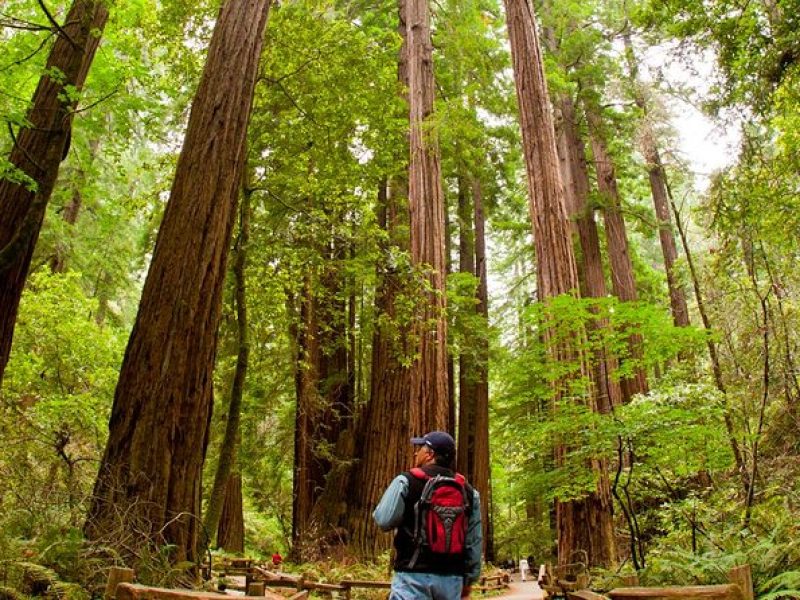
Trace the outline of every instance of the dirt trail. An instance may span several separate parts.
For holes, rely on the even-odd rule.
[[[544,600],[544,592],[539,586],[535,578],[529,578],[524,582],[520,581],[520,577],[519,573],[514,573],[509,588],[500,598],[514,600]]]

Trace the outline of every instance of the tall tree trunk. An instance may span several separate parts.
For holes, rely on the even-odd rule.
[[[604,215],[605,219],[605,230],[611,271],[613,292],[622,302],[634,302],[638,299],[625,224],[621,210],[621,205],[613,161],[608,151],[602,119],[598,107],[593,100],[586,100],[584,104],[594,158],[599,190],[605,199]],[[643,368],[636,367],[632,376],[621,380],[623,401],[627,403],[636,394],[646,393],[648,389],[646,374]],[[642,356],[642,340],[640,334],[634,334],[629,337],[630,356],[634,360],[640,360]]]
[[[424,297],[419,304],[419,312],[413,325],[418,344],[418,358],[414,361],[411,371],[411,415],[412,431],[421,434],[429,430],[447,428],[449,418],[449,397],[447,375],[447,351],[445,235],[445,206],[441,180],[441,172],[438,142],[430,125],[434,102],[434,82],[429,0],[407,0],[406,15],[408,54],[410,144],[409,181],[409,202],[412,263],[421,271],[420,276],[426,279]]]
[[[558,149],[562,172],[567,212],[578,239],[580,251],[577,261],[582,297],[603,298],[607,296],[607,290],[598,233],[593,208],[589,206],[588,199],[590,189],[584,142],[578,130],[576,109],[572,98],[562,94],[558,103],[561,113],[561,120],[558,132]],[[610,413],[611,407],[622,404],[622,392],[620,383],[611,376],[618,366],[616,358],[601,346],[595,350],[592,373],[597,410],[602,413]],[[599,329],[610,327],[606,319],[594,324]]]
[[[573,238],[577,238],[575,245],[577,267],[582,297],[603,298],[607,297],[607,289],[594,207],[589,204],[590,181],[586,160],[586,150],[584,140],[579,130],[577,113],[574,100],[569,93],[561,93],[556,100],[556,106],[561,115],[556,128],[557,147],[564,190],[566,211],[572,227]],[[602,413],[609,413],[612,407],[622,403],[622,391],[619,382],[611,376],[618,367],[618,361],[605,347],[597,347],[594,352],[592,370],[592,379],[597,410]],[[543,40],[549,51],[557,58],[560,54],[560,43],[552,26],[543,27]],[[600,330],[610,327],[607,318],[592,323],[593,330]],[[543,9],[549,12],[552,8],[549,1],[544,3]]]
[[[402,234],[408,227],[408,184],[404,177],[395,177],[388,189],[386,180],[382,182],[378,192],[377,213],[379,226],[387,233],[385,242],[381,244],[381,257],[378,264],[378,281],[375,298],[375,328],[373,332],[369,399],[357,423],[356,454],[362,458],[357,463],[351,479],[360,483],[352,487],[348,515],[348,528],[351,534],[351,546],[356,553],[367,558],[374,558],[390,546],[392,537],[378,530],[371,515],[389,481],[399,472],[407,467],[411,457],[410,438],[411,375],[405,359],[414,352],[409,346],[410,332],[403,316],[399,314],[409,293],[407,273],[398,272],[392,265],[392,254],[398,250],[409,252],[409,239]],[[408,85],[407,0],[398,0],[398,33],[402,41],[398,59],[398,80],[405,96]]]
[[[360,419],[357,445],[361,459],[356,465],[352,480],[360,483],[351,489],[349,524],[352,546],[362,556],[373,558],[390,546],[391,536],[381,533],[370,516],[390,480],[399,472],[407,468],[411,457],[409,441],[411,434],[409,417],[411,382],[409,368],[405,366],[405,359],[415,351],[407,345],[410,338],[405,320],[399,312],[410,294],[407,273],[398,272],[391,266],[393,250],[408,248],[408,240],[401,235],[408,217],[405,207],[406,196],[404,181],[396,181],[388,195],[385,185],[381,187],[379,198],[378,222],[387,232],[388,241],[382,249],[375,302],[376,326],[373,335],[370,398]]]
[[[219,524],[216,533],[217,546],[227,552],[240,554],[244,553],[244,531],[242,477],[241,473],[237,471],[229,474],[225,488],[224,499],[219,520]]]
[[[655,133],[648,120],[648,108],[645,96],[638,78],[638,66],[629,32],[623,36],[631,81],[634,91],[634,100],[644,116],[642,124],[641,143],[643,154],[647,164],[651,193],[658,222],[660,244],[662,249],[670,299],[670,303],[674,324],[681,327],[690,325],[688,308],[684,290],[678,279],[675,267],[678,255],[670,213],[666,174],[661,160]]]
[[[248,330],[246,286],[245,273],[250,231],[250,210],[252,191],[245,186],[240,211],[239,235],[236,242],[233,269],[235,285],[235,298],[237,318],[238,345],[237,360],[232,385],[225,431],[220,451],[218,465],[203,521],[205,533],[211,536],[217,529],[230,484],[231,477],[236,467],[240,433],[241,410],[245,380],[249,363],[250,344]],[[214,540],[202,540],[208,545]]]
[[[73,114],[77,106],[72,89],[80,91],[84,84],[108,16],[105,3],[98,0],[74,0],[49,55],[44,73],[35,91],[27,117],[30,127],[21,127],[16,135],[9,162],[37,185],[35,192],[30,190],[28,184],[17,182],[7,177],[0,181],[0,383],[9,359],[18,307],[48,203],[55,185],[60,165],[68,150]],[[60,73],[61,77],[52,77],[52,73]]]
[[[317,472],[318,463],[314,459],[314,443],[315,423],[322,400],[319,396],[320,364],[320,350],[319,320],[317,312],[317,300],[314,292],[315,276],[309,273],[305,277],[299,313],[299,322],[294,333],[295,345],[295,370],[296,408],[294,442],[294,461],[292,527],[292,536],[294,560],[301,561],[301,540],[310,527],[311,514],[316,497],[316,490],[324,484],[324,474]]]
[[[473,345],[477,341],[473,332],[468,332],[464,344],[466,351],[459,354],[459,374],[458,378],[459,396],[458,441],[457,448],[458,458],[457,463],[458,469],[475,486],[475,434],[477,399],[476,362],[473,357]],[[459,232],[459,272],[476,276],[475,256],[474,215],[472,197],[466,177],[459,175],[458,180],[458,208],[457,212]]]
[[[270,0],[228,0],[222,7],[213,34],[203,75],[196,93],[170,197],[162,221],[137,316],[122,365],[111,414],[109,439],[102,459],[85,528],[86,537],[112,545],[115,539],[138,532],[137,544],[173,544],[175,561],[194,560],[196,555],[202,472],[212,408],[213,372],[225,269],[243,168],[246,133]]]
[[[566,216],[562,183],[559,171],[553,121],[533,10],[528,0],[504,0],[506,11],[517,94],[529,191],[530,209],[537,259],[537,281],[540,300],[546,300],[562,294],[577,294],[579,285],[568,220]],[[585,553],[589,565],[609,565],[616,561],[612,513],[613,509],[606,464],[593,464],[599,487],[582,499],[557,503],[559,563],[569,562],[575,553]],[[566,342],[557,343],[546,333],[550,358],[554,362],[582,360],[577,354],[575,347]],[[561,396],[565,382],[556,382],[554,392],[556,398]],[[563,448],[558,454],[560,460],[563,455]],[[592,523],[590,529],[582,524]]]
[[[492,515],[492,495],[490,463],[489,430],[489,385],[488,381],[489,353],[488,288],[486,254],[485,220],[482,189],[479,179],[473,179],[472,186],[474,213],[475,243],[475,270],[478,278],[477,301],[476,310],[484,325],[484,330],[480,338],[476,341],[477,353],[477,361],[475,367],[475,380],[474,443],[473,472],[470,480],[482,495],[483,500],[481,504],[484,539],[484,554],[487,562],[494,562],[494,545]]]

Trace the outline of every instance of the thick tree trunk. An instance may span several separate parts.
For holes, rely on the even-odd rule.
[[[634,91],[634,100],[644,116],[642,124],[641,145],[644,157],[646,161],[652,197],[658,223],[660,244],[663,254],[673,320],[676,326],[682,327],[690,324],[688,308],[683,287],[678,280],[675,265],[678,256],[670,212],[666,175],[660,156],[654,131],[647,120],[648,110],[646,99],[638,79],[638,67],[629,32],[623,36],[631,81]]]
[[[566,293],[577,294],[579,285],[568,220],[565,211],[563,189],[559,171],[553,121],[533,10],[528,0],[504,0],[506,11],[519,109],[530,200],[530,208],[537,259],[537,278],[539,297],[544,300]],[[585,552],[589,565],[611,565],[615,560],[611,497],[606,467],[598,463],[595,467],[598,481],[598,488],[580,500],[557,503],[557,516],[560,563],[569,562],[576,553]],[[550,358],[554,362],[582,360],[572,344],[551,342],[551,336],[547,334]],[[554,393],[556,399],[562,395],[565,382],[556,382]],[[581,525],[586,519],[595,526],[587,529]]]
[[[375,301],[375,328],[373,333],[370,389],[369,400],[358,420],[356,444],[358,460],[351,480],[360,483],[351,488],[347,525],[351,538],[351,546],[356,553],[366,558],[374,558],[391,546],[391,536],[380,531],[374,523],[371,515],[385,488],[397,473],[407,468],[411,458],[410,437],[411,376],[404,359],[414,352],[409,346],[410,330],[400,312],[404,303],[404,295],[409,294],[407,273],[398,272],[392,265],[392,254],[398,250],[409,252],[409,239],[402,233],[408,229],[408,188],[406,178],[398,177],[392,181],[390,190],[384,180],[379,188],[377,212],[379,225],[387,232],[386,242],[382,244]],[[398,33],[403,41],[398,58],[398,80],[404,91],[408,89],[408,31],[406,23],[407,0],[398,0]]]
[[[449,418],[449,398],[447,374],[447,351],[445,235],[444,216],[445,209],[438,143],[430,126],[434,100],[434,81],[429,7],[428,0],[407,0],[406,15],[408,54],[410,145],[409,180],[409,202],[412,262],[422,272],[418,275],[426,280],[424,298],[419,303],[419,311],[413,326],[418,345],[418,359],[414,361],[411,371],[412,431],[421,434],[429,430],[447,428]]]
[[[488,371],[489,364],[488,315],[488,289],[486,255],[485,218],[481,184],[476,178],[472,183],[474,211],[475,245],[475,270],[478,278],[477,301],[476,311],[484,323],[485,330],[480,339],[476,340],[477,352],[477,363],[475,367],[475,402],[473,439],[474,443],[473,471],[470,479],[482,496],[481,510],[484,529],[484,554],[487,562],[494,562],[494,545],[492,519],[492,498],[489,437],[489,394]]]
[[[602,120],[598,108],[591,99],[584,103],[594,158],[599,190],[605,199],[604,215],[605,219],[605,231],[612,277],[612,288],[615,296],[624,302],[635,302],[638,298],[632,263],[629,252],[626,229],[621,210],[621,204],[613,161],[608,151]],[[627,403],[634,395],[646,393],[648,389],[647,377],[643,368],[637,367],[631,377],[621,380],[623,402]],[[639,361],[642,356],[642,340],[640,335],[634,334],[629,337],[629,346],[631,358]]]
[[[385,488],[395,475],[408,467],[411,457],[409,412],[411,383],[410,372],[404,360],[415,351],[408,346],[409,334],[407,325],[398,313],[409,293],[407,273],[398,273],[391,265],[391,256],[394,248],[408,249],[408,240],[400,237],[408,217],[404,206],[406,199],[404,182],[398,180],[392,188],[392,194],[387,194],[384,186],[379,195],[379,222],[388,234],[388,242],[382,249],[383,258],[380,262],[375,303],[376,315],[376,327],[373,335],[370,398],[360,419],[357,447],[360,458],[353,475],[353,481],[358,482],[351,490],[348,525],[353,549],[364,557],[373,558],[390,546],[392,536],[383,533],[374,525],[371,515]]]
[[[18,307],[48,203],[55,185],[60,165],[68,149],[73,113],[77,105],[70,88],[80,91],[83,87],[109,13],[104,2],[93,0],[74,0],[48,58],[45,73],[39,81],[27,117],[31,125],[19,129],[8,161],[36,183],[36,192],[31,191],[27,184],[15,182],[7,178],[0,181],[0,383],[9,359]],[[55,79],[49,75],[58,72],[63,76]]]
[[[232,385],[225,431],[219,454],[219,460],[212,489],[203,519],[204,529],[208,536],[217,530],[224,503],[227,497],[231,476],[236,466],[240,434],[241,409],[250,351],[248,328],[245,272],[250,231],[250,204],[252,191],[245,188],[240,209],[239,235],[236,242],[233,269],[235,285],[235,297],[237,320],[238,344],[237,360]],[[204,540],[204,545],[211,544],[213,540]]]
[[[216,533],[217,546],[227,552],[240,554],[244,553],[244,528],[242,478],[241,473],[236,472],[229,475],[225,487],[224,499],[219,520],[219,524]]]
[[[213,373],[223,282],[244,162],[245,139],[269,5],[269,0],[228,0],[223,6],[215,26],[202,79],[196,93],[170,197],[165,210],[137,316],[122,365],[111,416],[109,438],[100,468],[85,528],[86,537],[112,546],[115,540],[138,534],[135,544],[173,544],[175,561],[194,560],[197,546],[202,471],[212,407]]]

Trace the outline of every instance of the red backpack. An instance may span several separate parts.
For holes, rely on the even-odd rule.
[[[464,476],[458,473],[453,477],[441,475],[431,476],[419,468],[413,468],[410,472],[413,476],[426,482],[419,500],[414,507],[414,526],[413,537],[416,549],[409,567],[413,568],[422,548],[426,548],[430,553],[437,555],[458,556],[464,554],[470,504]]]

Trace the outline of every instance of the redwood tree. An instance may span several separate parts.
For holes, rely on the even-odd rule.
[[[445,249],[445,205],[442,187],[439,148],[431,123],[434,101],[434,81],[429,0],[407,0],[406,29],[407,27],[410,132],[409,137],[410,152],[408,197],[409,201],[412,263],[420,270],[425,282],[420,293],[425,296],[419,303],[419,312],[413,325],[418,344],[418,355],[411,369],[411,415],[412,431],[420,434],[433,429],[450,429],[448,404],[446,296],[445,277],[446,272]]]
[[[229,0],[222,6],[213,34],[204,71],[195,96],[173,184],[158,236],[137,316],[122,365],[111,414],[109,435],[84,530],[88,538],[112,545],[123,534],[136,537],[134,544],[174,545],[174,560],[194,560],[198,539],[202,466],[204,461],[212,404],[213,371],[223,283],[243,168],[246,133],[270,0]]]
[[[528,0],[504,0],[510,41],[529,191],[529,203],[536,251],[539,298],[544,301],[562,294],[576,294],[579,284],[568,221],[566,216],[562,183],[559,170],[553,121],[533,10]],[[598,487],[581,499],[556,503],[559,563],[568,562],[576,551],[585,551],[590,565],[608,565],[615,561],[611,495],[605,464],[595,464]],[[545,332],[550,359],[556,362],[582,360],[573,346],[565,342],[557,343]],[[563,382],[556,382],[554,391],[556,398],[561,396]],[[557,454],[562,455],[563,448]]]
[[[599,191],[604,197],[604,213],[605,230],[612,281],[612,288],[614,295],[624,302],[635,302],[638,297],[626,230],[613,160],[608,150],[604,125],[597,99],[588,93],[584,104],[591,142]],[[636,365],[631,376],[621,380],[623,402],[628,402],[634,395],[647,392],[648,388],[646,373],[642,367]],[[642,340],[640,335],[634,334],[629,337],[628,343],[631,359],[640,360],[642,356]]]
[[[369,399],[359,418],[356,433],[356,446],[359,450],[359,459],[355,465],[351,480],[359,485],[352,485],[346,526],[351,536],[351,547],[361,556],[374,557],[389,547],[392,537],[380,532],[370,516],[387,485],[397,473],[407,468],[411,457],[409,439],[412,435],[410,420],[411,376],[408,359],[414,352],[409,346],[410,338],[409,316],[403,309],[410,291],[408,273],[397,267],[396,255],[409,252],[408,227],[408,187],[406,177],[395,176],[389,184],[382,180],[378,191],[377,222],[386,233],[385,241],[381,242],[377,271],[378,280],[375,298],[375,328],[373,333]],[[405,94],[408,88],[408,32],[406,22],[407,0],[398,0],[398,33],[403,41],[398,55],[398,80]]]
[[[18,307],[48,203],[55,185],[61,163],[68,149],[73,117],[77,104],[74,90],[80,91],[83,87],[109,13],[103,0],[74,0],[63,24],[56,33],[56,38],[27,113],[28,126],[22,128],[15,134],[9,160],[30,182],[24,182],[7,176],[0,181],[0,383],[9,359]]]
[[[408,273],[393,268],[392,254],[408,247],[408,240],[401,235],[408,218],[406,207],[403,181],[396,181],[389,191],[382,185],[379,197],[378,221],[387,232],[388,241],[383,244],[378,270],[378,286],[375,299],[376,325],[373,335],[370,398],[360,417],[357,436],[360,458],[354,469],[352,481],[358,483],[352,486],[347,528],[351,532],[352,546],[361,556],[374,557],[389,547],[391,536],[381,533],[373,522],[371,515],[385,488],[395,475],[408,467],[411,456],[409,440],[412,434],[409,419],[409,403],[411,387],[410,368],[406,367],[408,357],[413,354],[413,349],[408,347],[409,337],[408,316],[402,309],[410,293]]]

